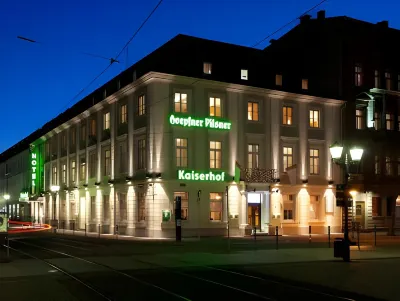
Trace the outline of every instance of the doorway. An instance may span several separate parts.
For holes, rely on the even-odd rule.
[[[363,202],[357,201],[355,207],[355,219],[356,223],[360,225],[362,229],[365,225],[365,203]]]
[[[255,228],[259,230],[261,230],[261,204],[249,204],[248,207],[248,224],[253,228],[251,229]]]

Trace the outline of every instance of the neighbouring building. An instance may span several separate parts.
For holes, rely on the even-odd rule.
[[[276,74],[280,79],[279,89],[292,92],[344,100],[346,103],[337,122],[343,123],[339,142],[348,147],[357,145],[364,149],[364,155],[360,165],[351,166],[349,186],[353,196],[353,205],[351,209],[352,220],[361,224],[362,228],[384,227],[395,228],[396,215],[400,218],[400,143],[400,60],[397,50],[397,41],[400,37],[400,30],[389,27],[388,21],[379,22],[375,24],[347,17],[325,17],[325,11],[319,11],[316,18],[306,15],[302,17],[298,25],[280,38],[272,41],[270,45],[264,49],[265,59],[271,68],[271,73]],[[400,227],[400,219],[398,218],[396,227]]]
[[[0,155],[0,171],[11,160],[21,157],[24,185],[16,185],[12,191],[4,185],[6,178],[0,178],[0,190],[11,195],[10,203],[19,201],[17,196],[27,191],[32,215],[35,220],[62,228],[114,234],[118,225],[118,233],[140,236],[169,237],[174,235],[174,200],[179,195],[182,200],[183,235],[225,235],[228,221],[233,235],[247,235],[255,228],[264,232],[273,232],[277,225],[282,234],[307,233],[311,224],[314,233],[326,233],[329,225],[332,232],[341,232],[341,208],[336,206],[333,183],[338,183],[339,170],[333,165],[330,157],[329,146],[340,137],[340,118],[343,101],[327,98],[271,89],[275,82],[268,83],[263,76],[263,51],[219,42],[179,35],[86,97],[12,148]],[[237,60],[228,59],[227,53]]]

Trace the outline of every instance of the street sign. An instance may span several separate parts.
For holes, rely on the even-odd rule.
[[[351,207],[352,205],[352,199],[346,196],[345,190],[347,188],[345,184],[337,184],[336,187],[336,206],[341,207],[345,207],[345,202],[346,198],[348,202],[348,207]]]

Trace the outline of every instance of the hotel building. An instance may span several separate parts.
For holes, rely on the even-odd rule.
[[[282,234],[308,233],[309,225],[314,233],[326,233],[329,225],[332,232],[341,232],[342,212],[336,205],[333,186],[339,181],[340,170],[331,162],[329,146],[340,138],[340,124],[342,101],[308,95],[308,80],[301,80],[302,93],[292,93],[275,89],[282,86],[282,75],[263,76],[262,50],[179,35],[86,97],[12,148],[0,155],[0,191],[11,196],[6,206],[12,216],[16,210],[21,216],[21,208],[16,209],[20,197],[30,205],[30,214],[35,221],[51,223],[54,227],[104,233],[156,237],[172,237],[175,233],[174,210],[175,198],[180,195],[182,202],[182,236],[226,235],[227,223],[233,235],[250,234],[253,229],[264,232],[274,232],[276,225]],[[226,57],[227,53],[238,59],[234,63]],[[13,161],[20,162],[8,172]]]

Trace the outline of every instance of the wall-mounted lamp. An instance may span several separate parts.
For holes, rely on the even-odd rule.
[[[50,188],[50,191],[53,192],[58,192],[60,190],[60,186],[54,185],[53,184]]]

